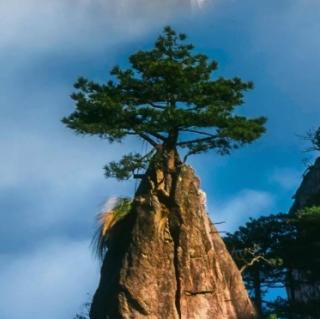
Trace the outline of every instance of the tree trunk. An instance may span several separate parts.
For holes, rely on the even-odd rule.
[[[257,269],[254,274],[253,282],[254,288],[254,301],[259,318],[262,317],[262,301],[261,284],[260,273],[258,269]]]
[[[255,311],[244,287],[240,273],[230,256],[219,234],[209,219],[205,209],[205,196],[199,188],[199,181],[190,167],[184,165],[174,172],[154,165],[146,175],[135,196],[132,211],[122,220],[115,225],[111,231],[108,244],[108,251],[102,267],[100,283],[94,297],[90,313],[90,319],[146,319],[248,319],[255,318]]]

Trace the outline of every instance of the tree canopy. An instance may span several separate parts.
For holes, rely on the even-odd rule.
[[[242,273],[246,286],[253,298],[257,311],[261,316],[264,311],[264,297],[268,289],[284,287],[285,275],[283,267],[283,256],[281,253],[284,247],[288,248],[288,243],[293,235],[294,229],[289,220],[288,215],[284,214],[276,214],[278,215],[263,216],[256,219],[251,219],[243,226],[233,233],[228,233],[224,240],[231,254]]]
[[[251,220],[232,234],[228,234],[224,239],[230,252],[238,266],[243,270],[243,278],[260,314],[266,314],[270,312],[277,313],[282,318],[318,318],[320,313],[319,292],[320,270],[320,258],[319,254],[320,240],[319,228],[320,224],[320,206],[310,206],[297,211],[293,214],[279,214],[259,217]],[[271,290],[285,287],[288,294],[288,299],[280,298],[270,301]],[[304,299],[292,297],[297,293],[304,294]]]
[[[219,77],[212,78],[218,64],[203,54],[195,53],[193,45],[186,42],[186,35],[177,33],[170,27],[165,27],[162,34],[158,37],[153,48],[149,50],[135,52],[129,57],[130,67],[126,69],[115,66],[111,72],[112,79],[105,84],[100,84],[81,77],[75,84],[76,91],[71,95],[75,103],[75,112],[62,120],[68,127],[81,134],[97,135],[111,142],[120,142],[129,135],[133,135],[144,140],[150,144],[154,152],[160,149],[174,150],[183,149],[184,159],[193,154],[199,154],[214,148],[219,154],[228,154],[232,150],[257,139],[264,131],[265,117],[249,118],[235,113],[236,108],[244,104],[244,93],[253,88],[252,82],[246,82],[237,77],[230,79]],[[119,179],[126,179],[132,176],[137,169],[145,169],[153,153],[148,154],[132,153],[125,155],[120,162],[112,162],[105,167],[107,176],[115,177]]]

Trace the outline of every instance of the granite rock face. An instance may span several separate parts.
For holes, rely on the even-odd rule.
[[[289,301],[299,303],[303,306],[304,305],[313,304],[310,315],[293,314],[291,318],[315,319],[319,319],[320,313],[320,308],[319,304],[320,296],[320,281],[314,279],[310,281],[310,272],[306,273],[301,270],[293,269],[291,272],[291,279],[294,283],[287,286],[288,297]],[[293,214],[304,208],[314,206],[320,206],[320,157],[318,157],[313,164],[309,167],[304,175],[301,183],[294,197],[294,202],[289,213]]]
[[[290,210],[290,213],[294,213],[300,209],[310,206],[316,205],[320,205],[320,158],[317,158],[312,166],[310,166],[306,172],[300,185],[294,197],[294,202]]]
[[[254,308],[246,292],[240,273],[228,252],[219,234],[207,215],[204,195],[200,189],[199,181],[190,167],[184,165],[174,179],[164,175],[163,170],[153,169],[142,182],[135,196],[132,212],[114,226],[110,234],[107,253],[102,266],[100,283],[93,300],[90,313],[90,319],[146,319],[247,319],[256,318]]]

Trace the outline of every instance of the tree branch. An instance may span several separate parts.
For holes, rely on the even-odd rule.
[[[157,148],[159,144],[157,143],[151,138],[146,134],[144,133],[137,133],[137,135],[138,135],[149,143],[155,148]]]
[[[163,136],[159,133],[153,132],[149,132],[147,133],[163,141],[166,141],[167,140],[166,137]]]
[[[257,262],[260,262],[258,261],[262,260],[269,264],[273,264],[270,261],[263,256],[261,255],[254,257],[255,258],[251,259],[252,260],[241,267],[240,272],[241,273],[246,270],[246,268],[250,267],[251,266]]]
[[[187,141],[184,141],[177,143],[177,146],[184,146],[190,144],[196,143],[209,141],[213,139],[218,137],[218,135],[213,135],[205,138],[201,138]]]
[[[166,106],[162,106],[154,103],[152,102],[147,102],[148,104],[155,108],[165,110],[166,108]]]
[[[146,175],[144,174],[133,174],[133,178],[136,179],[141,179]]]
[[[209,133],[196,130],[192,129],[182,129],[182,131],[188,132],[195,133],[208,136],[213,137],[217,137],[214,135]]]
[[[187,152],[183,158],[183,163],[187,163],[186,162],[189,156],[194,154],[195,152],[190,151],[188,152]]]

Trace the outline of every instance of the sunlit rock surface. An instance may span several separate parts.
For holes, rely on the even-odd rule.
[[[90,315],[90,319],[119,319],[123,318],[176,319],[249,319],[255,317],[255,311],[244,287],[240,273],[231,258],[219,234],[207,215],[204,204],[204,198],[199,186],[199,181],[190,167],[184,166],[176,179],[175,191],[169,197],[168,186],[172,188],[173,180],[164,186],[164,177],[161,170],[154,170],[145,178],[137,192],[132,212],[114,227],[109,238],[109,249],[102,266],[100,283],[94,297]]]

